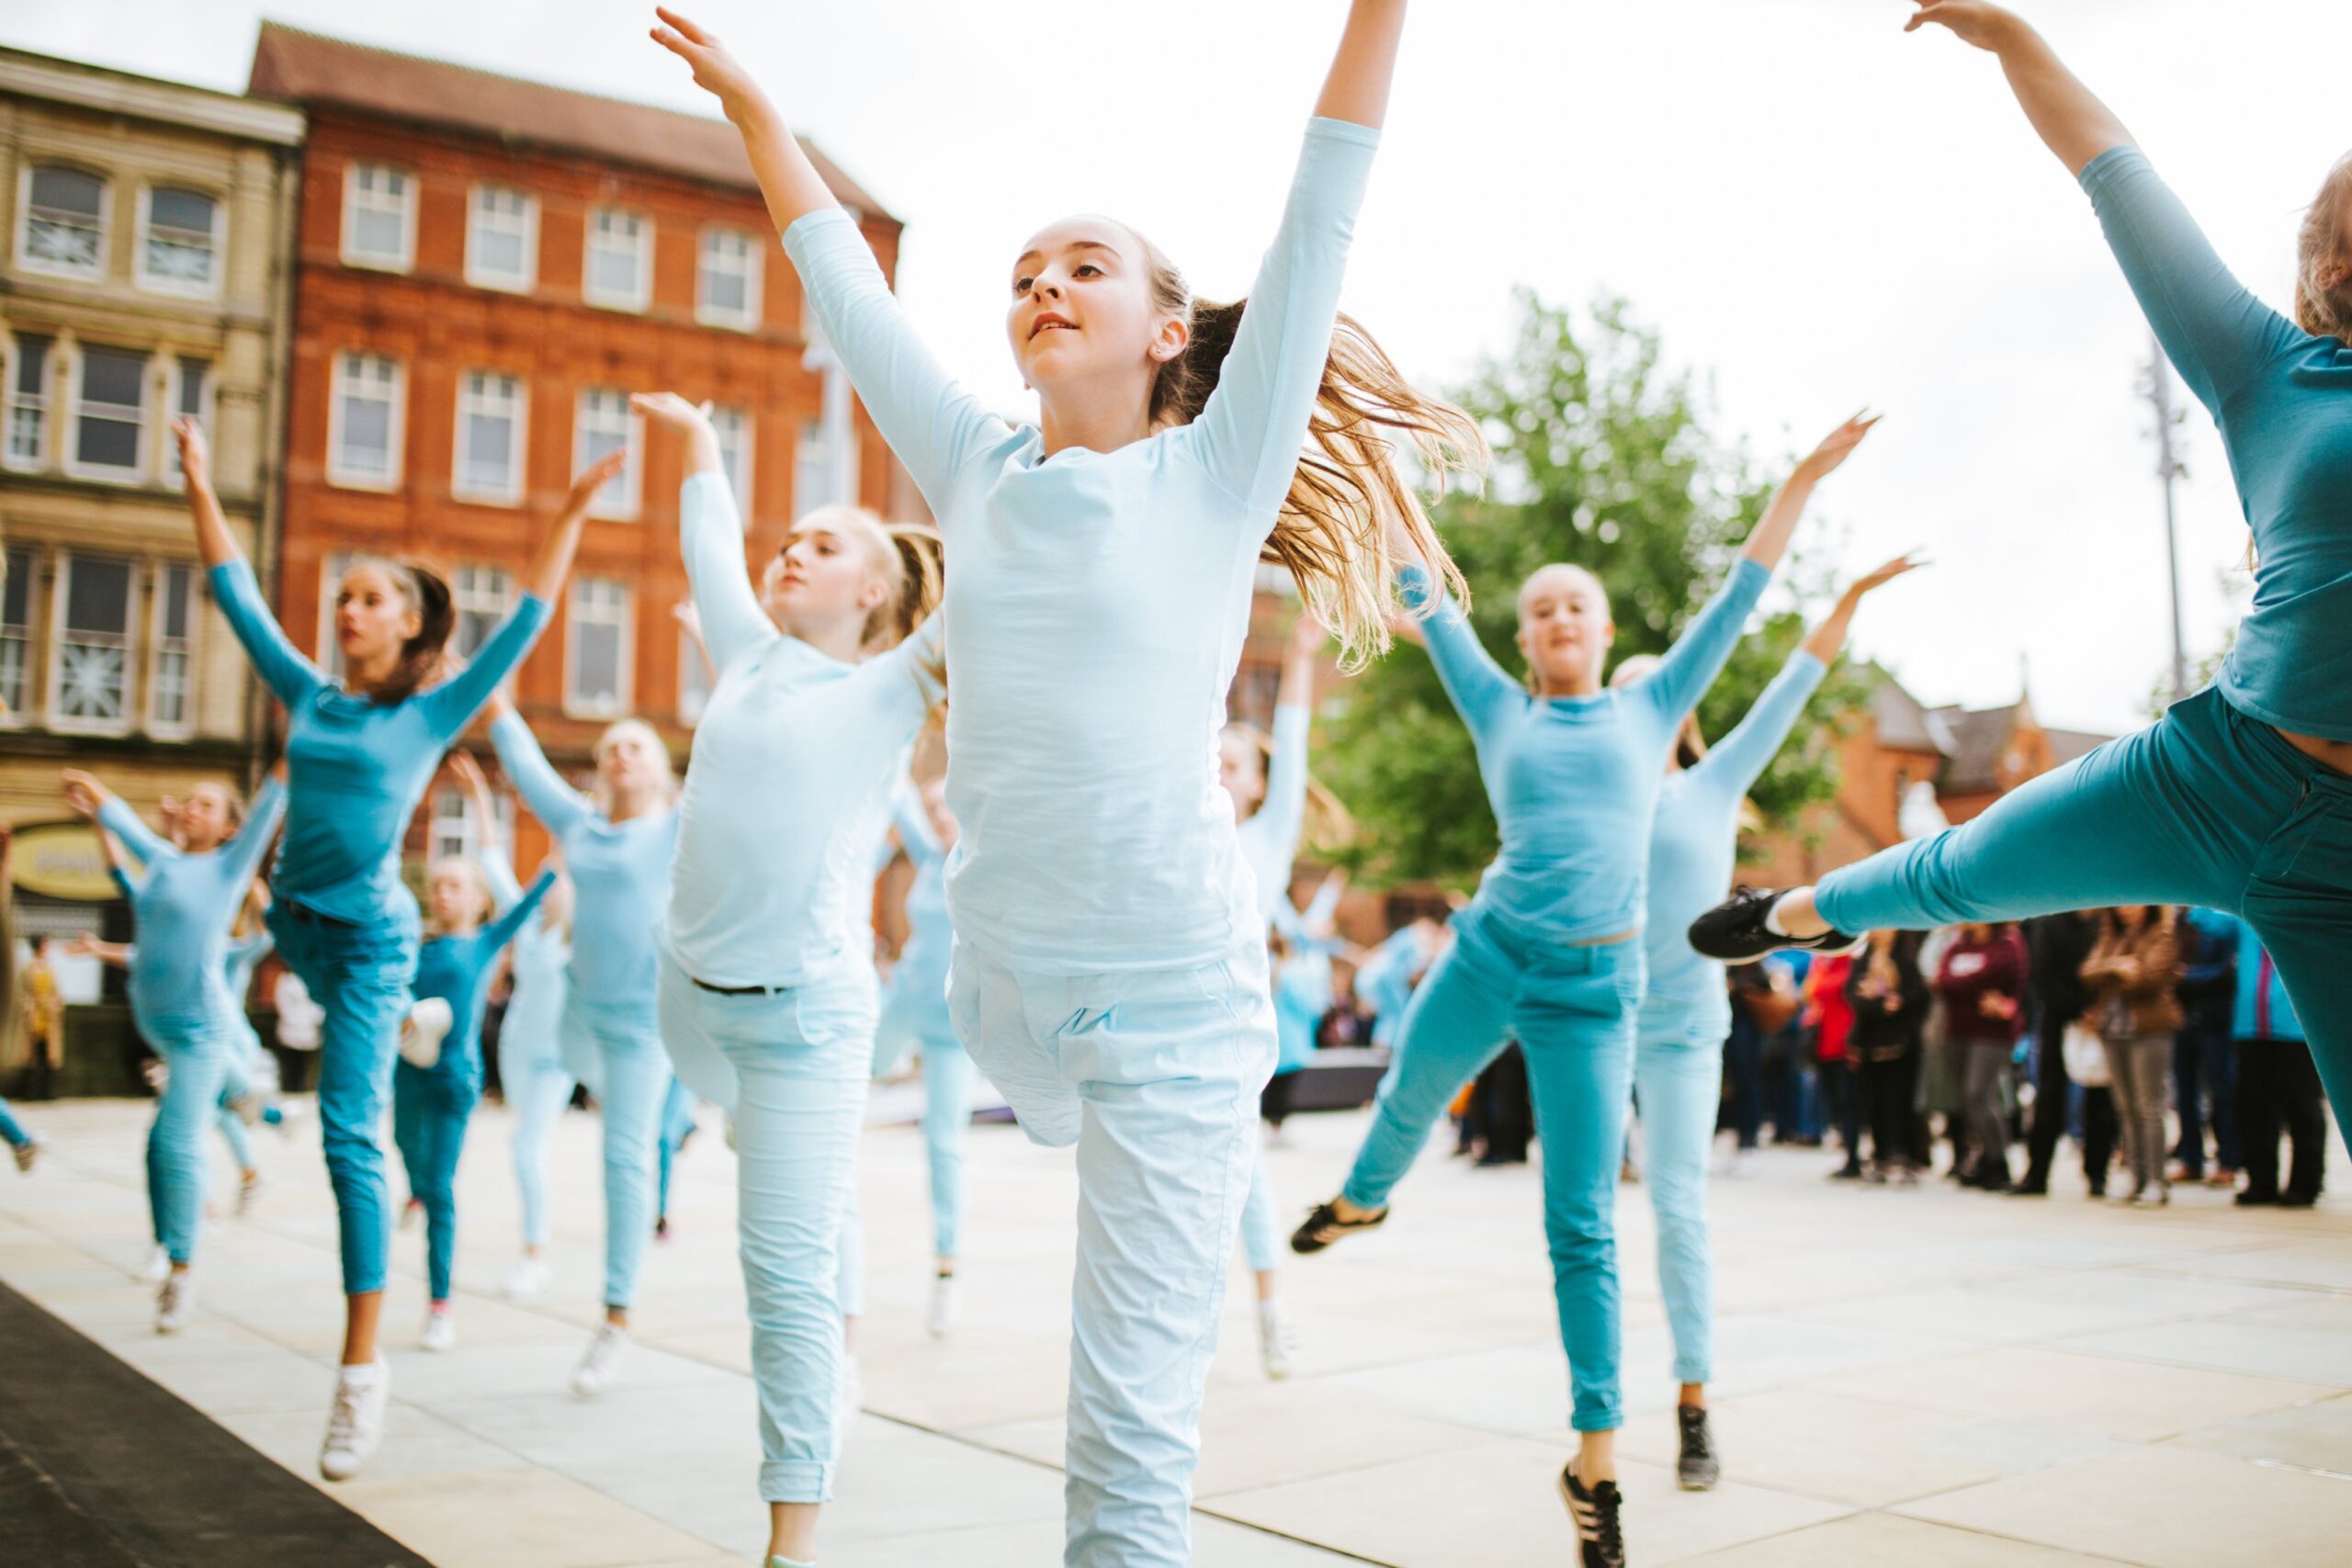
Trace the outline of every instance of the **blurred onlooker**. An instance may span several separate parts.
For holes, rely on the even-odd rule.
[[[53,1098],[55,1079],[62,1066],[65,994],[55,963],[57,943],[44,936],[34,946],[31,958],[16,978],[27,1032],[28,1056],[22,1093],[27,1100]]]
[[[1726,1111],[1736,1144],[1726,1174],[1745,1175],[1753,1164],[1765,1113],[1764,1049],[1766,1042],[1790,1026],[1802,1004],[1783,968],[1760,963],[1732,967],[1726,976],[1733,1003],[1733,1025],[1725,1044]]]
[[[1962,1091],[1961,1060],[1953,1051],[1944,1000],[1933,983],[1947,948],[1957,939],[1957,927],[1942,927],[1924,934],[1919,953],[1920,970],[1930,981],[1930,1006],[1922,1032],[1921,1089],[1916,1111],[1917,1145],[1930,1155],[1926,1163],[1931,1168],[1933,1140],[1928,1117],[1940,1117],[1943,1135],[1951,1145],[1951,1160],[1948,1174],[1956,1180],[1966,1171],[1972,1157]]]
[[[2173,1155],[2177,1163],[2177,1179],[2233,1188],[2240,1161],[2238,1128],[2233,1106],[2236,1075],[2233,1029],[2237,974],[2237,920],[2219,912],[2192,907],[2184,911],[2176,930],[2182,948],[2182,976],[2177,989],[2184,1017],[2174,1043],[2173,1072],[2179,1134]],[[2213,1169],[2206,1171],[2205,1130],[2210,1122],[2213,1135]]]
[[[1528,1071],[1521,1046],[1513,1040],[1478,1076],[1472,1087],[1466,1120],[1479,1150],[1476,1162],[1481,1168],[1526,1163],[1535,1131]]]
[[[1786,950],[1766,955],[1756,966],[1775,970],[1799,1005],[1781,1029],[1764,1039],[1763,1062],[1768,1110],[1775,1144],[1817,1148],[1821,1141],[1817,1105],[1819,1076],[1812,1047],[1813,1030],[1804,1002],[1814,955],[1802,950]]]
[[[2080,970],[2096,940],[2100,921],[2092,912],[2070,911],[2027,920],[2022,929],[2028,950],[2030,1022],[2038,1045],[2028,1171],[2016,1190],[2024,1195],[2045,1196],[2054,1152],[2067,1126],[2072,1077],[2064,1045],[2065,1031],[2084,1020],[2092,1001]],[[2083,1101],[2085,1170],[2094,1195],[2103,1194],[2115,1131],[2113,1104],[2107,1090],[2102,1050],[2098,1089],[2086,1086]]]
[[[2013,925],[1972,923],[1962,926],[1943,954],[1933,983],[1942,1001],[1952,1053],[1961,1059],[1962,1097],[1973,1157],[1961,1178],[1964,1185],[2006,1192],[2013,1183],[2007,1159],[2008,1131],[2003,1098],[2004,1079],[2023,1025],[2028,959],[2025,945]]]
[[[1852,960],[1847,984],[1852,1022],[1845,1046],[1855,1066],[1871,1138],[1871,1180],[1915,1184],[1926,1153],[1916,1145],[1913,1105],[1918,1080],[1921,1034],[1930,1003],[1929,987],[1918,966],[1919,933],[1879,931],[1870,933],[1866,949]]]
[[[1860,1092],[1849,1047],[1854,1015],[1847,987],[1855,963],[1849,953],[1819,957],[1810,966],[1805,980],[1806,1017],[1814,1034],[1814,1052],[1827,1108],[1827,1122],[1837,1130],[1845,1157],[1831,1177],[1839,1179],[1861,1179]]]
[[[2081,971],[2094,996],[2092,1022],[2106,1043],[2126,1154],[2133,1175],[2128,1201],[2140,1207],[2168,1203],[2169,1195],[2165,1175],[2165,1117],[2173,1036],[2180,1026],[2181,1011],[2176,990],[2181,965],[2174,910],[2163,906],[2120,906],[2107,911],[2104,926]]]
[[[2327,1130],[2324,1094],[2304,1034],[2268,953],[2243,922],[2235,922],[2239,982],[2233,1017],[2239,1074],[2236,1099],[2246,1185],[2234,1200],[2238,1204],[2307,1207],[2315,1201],[2323,1188]],[[2282,1127],[2292,1142],[2291,1165],[2283,1187],[2279,1180],[2278,1141]]]

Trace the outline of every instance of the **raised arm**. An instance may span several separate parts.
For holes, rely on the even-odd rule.
[[[529,888],[494,919],[486,929],[488,942],[486,951],[495,952],[509,944],[538,908],[541,902],[556,883],[557,877],[553,869],[542,869]]]
[[[1631,689],[1634,695],[1650,703],[1668,730],[1680,723],[1722,670],[1770,581],[1770,568],[1746,555],[1734,563],[1732,572],[1661,659],[1658,668]]]
[[[67,805],[78,815],[112,834],[143,865],[160,859],[176,858],[180,852],[151,829],[130,806],[86,771],[68,768],[62,773],[62,792]]]
[[[227,558],[209,565],[208,581],[215,602],[264,684],[289,709],[328,683],[313,663],[294,647],[265,603],[249,563],[232,548]]]
[[[175,418],[170,428],[178,449],[185,491],[191,513],[200,558],[208,571],[232,562],[243,562],[243,554],[228,526],[209,478],[209,443],[200,424],[191,417]]]
[[[1421,637],[1448,696],[1481,744],[1500,717],[1525,701],[1525,691],[1486,651],[1458,604],[1446,597],[1421,621]],[[1425,568],[1414,563],[1399,570],[1397,581],[1401,598],[1410,610],[1419,611],[1436,595]]]
[[[716,674],[746,651],[774,639],[777,630],[760,604],[748,570],[739,504],[728,483],[716,433],[704,411],[675,393],[633,395],[630,405],[640,413],[680,437],[686,446],[686,474],[680,499],[680,546],[704,645]]]
[[[251,883],[282,820],[287,803],[287,790],[280,767],[267,778],[250,802],[243,826],[220,849],[224,878],[232,889],[243,890]]]
[[[452,750],[447,762],[465,793],[468,810],[477,827],[476,838],[482,849],[474,861],[484,875],[494,911],[502,913],[514,907],[523,892],[513,869],[511,850],[501,839],[488,780],[477,760],[468,750]]]
[[[1881,417],[1860,412],[1831,432],[1800,462],[1772,498],[1765,513],[1745,543],[1741,556],[1770,571],[1776,570],[1818,482],[1840,467]]]
[[[527,725],[502,694],[492,699],[491,738],[501,762],[523,801],[559,840],[587,820],[592,809],[588,803],[554,771]]]
[[[2213,413],[2272,355],[2304,339],[2304,334],[2250,292],[2229,271],[2188,211],[2149,164],[2119,118],[2070,72],[2039,33],[2016,15],[1979,0],[1924,0],[1907,26],[1942,25],[1971,45],[1995,53],[2034,130],[2089,194],[2109,244],[2163,347],[2194,393]]]

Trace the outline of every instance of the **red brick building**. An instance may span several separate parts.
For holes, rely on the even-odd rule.
[[[592,514],[564,604],[517,679],[517,702],[560,769],[585,769],[591,741],[612,718],[634,713],[664,729],[680,761],[705,683],[672,615],[687,592],[674,532],[682,453],[628,415],[628,393],[665,389],[715,403],[755,557],[775,551],[796,513],[843,491],[881,510],[913,495],[862,412],[847,442],[823,440],[824,378],[808,364],[798,279],[781,255],[735,130],[719,122],[264,25],[251,72],[250,94],[300,106],[310,123],[296,243],[293,347],[277,609],[292,637],[332,661],[332,585],[350,553],[411,555],[444,570],[459,598],[461,650],[472,648],[513,601],[516,581],[576,469],[624,443],[631,460]],[[902,225],[812,150],[891,274]],[[428,851],[455,847],[454,795],[436,790]],[[532,864],[541,841],[526,828],[520,859]]]

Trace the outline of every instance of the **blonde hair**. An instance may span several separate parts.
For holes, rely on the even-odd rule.
[[[1467,608],[1469,591],[1398,464],[1392,442],[1399,435],[1414,448],[1425,471],[1442,489],[1451,474],[1482,474],[1490,454],[1477,422],[1461,408],[1416,389],[1362,324],[1343,313],[1337,320],[1310,423],[1309,436],[1261,558],[1288,570],[1308,610],[1330,627],[1340,644],[1340,668],[1353,672],[1391,646],[1390,619],[1396,606],[1387,524],[1399,525],[1442,592]],[[1188,322],[1186,347],[1158,369],[1148,412],[1154,428],[1189,423],[1205,409],[1243,318],[1247,300],[1217,303],[1194,299],[1181,272],[1150,240],[1130,229],[1144,252],[1151,305]],[[1425,619],[1442,602],[1434,594],[1412,613]]]
[[[937,531],[922,526],[888,524],[871,509],[845,503],[828,503],[810,510],[793,525],[793,535],[820,529],[858,539],[891,592],[869,615],[861,631],[860,648],[876,651],[894,646],[912,634],[937,607],[944,592],[943,546]],[[944,686],[945,678],[944,658],[931,661],[928,672]]]
[[[427,882],[451,873],[462,874],[471,884],[479,908],[478,923],[486,922],[492,914],[494,902],[491,894],[488,879],[481,865],[469,855],[447,855],[435,860],[427,868]]]
[[[592,747],[592,758],[597,766],[594,795],[598,809],[608,814],[613,805],[610,788],[602,773],[602,762],[623,736],[635,736],[644,740],[662,760],[666,786],[662,797],[665,801],[675,797],[677,786],[673,762],[667,743],[656,728],[640,718],[629,717],[616,721],[601,734]]]
[[[1354,841],[1357,830],[1352,816],[1335,794],[1309,770],[1306,780],[1306,801],[1300,843],[1327,851],[1347,847]],[[1271,735],[1253,724],[1238,720],[1228,722],[1221,734],[1235,737],[1249,745],[1258,756],[1261,779],[1270,782],[1274,746]],[[1262,796],[1256,810],[1265,808]]]
[[[2303,220],[2299,235],[2294,310],[2298,324],[2315,336],[2332,336],[2352,345],[2352,244],[2347,244],[2346,231],[2352,224],[2352,153],[2335,163]]]

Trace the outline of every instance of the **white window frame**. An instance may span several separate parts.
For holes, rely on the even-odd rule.
[[[170,360],[170,418],[164,422],[160,460],[164,480],[167,485],[181,486],[184,480],[176,441],[170,436],[170,422],[185,415],[193,417],[209,440],[214,429],[214,395],[217,380],[213,361],[197,359],[192,355],[177,355]],[[195,408],[191,411],[185,406],[186,378],[191,362],[201,367]]]
[[[471,815],[469,796],[460,786],[444,785],[432,790],[427,839],[427,866],[447,855],[474,860],[490,852],[492,846],[481,841],[480,832],[482,826]],[[491,790],[492,822],[488,825],[498,846],[512,844],[513,802],[505,791]]]
[[[588,514],[593,518],[634,522],[640,514],[643,433],[641,419],[628,406],[626,391],[607,387],[583,387],[575,400],[574,418],[573,472],[580,472],[594,460],[588,445],[591,399],[617,398],[626,421],[625,439],[626,459],[621,472],[593,496]]]
[[[635,596],[628,581],[611,578],[574,577],[568,594],[565,643],[563,711],[569,717],[616,720],[630,712],[633,682]],[[578,689],[581,629],[589,625],[618,626],[615,694],[608,699],[593,699],[582,695]],[[607,602],[590,605],[590,597]],[[608,602],[616,593],[617,604]]]
[[[538,205],[537,197],[521,188],[494,182],[479,182],[469,187],[464,275],[469,285],[485,289],[526,295],[534,290],[537,280]],[[486,217],[481,205],[485,195],[492,192],[519,197],[524,205],[520,217],[521,271],[514,276],[485,268],[478,259],[477,234]],[[494,219],[501,225],[514,221],[511,215],[500,213]]]
[[[709,225],[701,230],[697,244],[695,280],[696,298],[695,319],[701,324],[740,331],[754,331],[761,321],[763,249],[758,235],[729,225]],[[740,311],[711,304],[705,289],[706,276],[711,269],[711,248],[714,241],[723,238],[741,241],[743,247],[741,267],[745,301]]]
[[[723,471],[735,497],[742,530],[747,534],[752,530],[753,511],[752,488],[755,477],[754,447],[755,416],[747,405],[714,405],[711,412],[714,431],[720,434],[719,445]],[[729,460],[728,443],[722,432],[723,422],[730,416],[739,423],[732,461]]]
[[[226,258],[227,200],[220,193],[190,185],[161,185],[152,182],[141,185],[137,217],[134,254],[134,280],[143,291],[186,298],[209,299],[220,298]],[[148,270],[148,246],[152,224],[153,197],[158,188],[171,189],[203,197],[212,203],[212,220],[209,236],[212,264],[208,282],[200,286],[155,275]]]
[[[582,298],[587,304],[633,313],[644,313],[651,300],[655,228],[652,218],[631,208],[602,203],[589,208],[583,229]],[[599,246],[598,224],[607,217],[627,218],[639,223],[637,289],[626,293],[603,290],[596,285],[594,265]]]
[[[792,511],[796,517],[833,499],[831,495],[814,493],[824,487],[806,483],[813,470],[831,480],[829,442],[826,438],[825,421],[821,418],[803,421],[795,434]],[[859,481],[859,448],[854,440],[848,445],[846,470],[841,491],[854,503]]]
[[[130,734],[133,721],[131,671],[138,657],[138,597],[141,574],[135,558],[110,556],[101,550],[92,555],[126,563],[121,660],[122,673],[120,713],[114,720],[66,715],[62,690],[65,649],[69,629],[66,620],[72,600],[72,571],[78,556],[69,550],[58,552],[52,592],[49,656],[44,704],[48,728],[56,733],[112,736]]]
[[[456,616],[449,647],[468,658],[481,646],[465,647],[462,633],[469,615],[485,619],[484,639],[511,611],[518,599],[513,573],[505,567],[476,562],[459,563],[451,579],[452,604]]]
[[[63,471],[74,478],[119,485],[139,485],[148,478],[151,438],[151,402],[154,368],[152,355],[109,344],[75,344],[67,400],[71,422],[62,432],[66,441],[60,454]],[[133,463],[129,468],[85,462],[77,456],[85,405],[82,390],[88,357],[93,352],[121,357],[133,357],[140,361],[137,434]],[[109,404],[103,407],[119,408],[124,406]]]
[[[345,164],[343,178],[342,227],[338,252],[343,265],[362,269],[403,274],[412,271],[414,262],[419,183],[416,171],[402,165],[377,161],[351,160]],[[380,171],[399,175],[403,183],[400,210],[401,243],[400,255],[392,259],[355,250],[356,217],[362,203],[362,173]],[[371,200],[369,205],[379,210],[384,209]]]
[[[400,489],[404,463],[405,367],[401,360],[368,348],[336,350],[331,374],[328,444],[325,468],[329,483],[340,488],[388,492]],[[388,472],[380,475],[346,468],[342,459],[344,411],[351,365],[354,360],[379,361],[391,366],[390,407],[388,434]]]
[[[23,164],[18,179],[15,257],[19,270],[49,277],[87,282],[103,282],[109,265],[113,208],[114,180],[109,175],[70,160],[32,158]],[[37,167],[62,168],[96,178],[101,186],[97,220],[97,253],[94,266],[86,269],[56,263],[31,255],[28,243],[31,211],[32,178]]]
[[[146,685],[143,706],[146,732],[159,739],[183,740],[194,735],[197,720],[196,683],[198,666],[197,652],[202,606],[197,585],[202,570],[195,561],[158,560],[153,564],[153,590],[144,663]],[[171,721],[160,716],[163,662],[167,654],[175,654],[183,660],[180,694],[181,717]],[[173,570],[185,571],[186,634],[177,639],[166,635],[166,614],[170,600],[169,586]]]
[[[53,391],[62,343],[56,334],[32,333],[8,336],[5,341],[5,365],[0,367],[0,373],[5,373],[5,387],[0,387],[0,465],[17,472],[40,472],[48,467],[54,452],[55,415]],[[17,386],[23,364],[23,336],[40,337],[45,346],[39,389],[28,400]],[[18,412],[28,408],[37,412],[40,434],[36,451],[28,457],[17,456],[11,448]]]
[[[5,615],[6,585],[22,578],[25,595],[24,622],[15,623],[0,619],[0,649],[15,644],[18,687],[13,698],[0,708],[0,728],[20,728],[26,722],[29,698],[36,694],[37,680],[33,635],[39,614],[38,592],[41,556],[28,545],[0,545],[0,615]],[[0,689],[0,699],[9,696],[4,689]]]
[[[478,503],[514,506],[523,500],[527,454],[529,389],[526,378],[497,370],[470,368],[460,371],[458,378],[450,491],[458,499]],[[513,390],[511,466],[506,484],[492,488],[473,483],[469,474],[469,415],[475,412],[476,390],[473,384],[477,378],[507,383]]]

